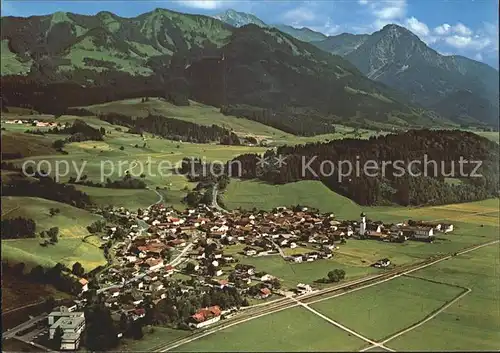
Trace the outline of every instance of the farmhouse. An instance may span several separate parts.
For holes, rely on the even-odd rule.
[[[312,292],[312,287],[309,285],[301,283],[298,283],[296,287],[298,293],[300,294],[304,294]]]
[[[260,289],[259,297],[262,299],[268,298],[271,294],[272,293],[270,289],[266,287]]]
[[[221,317],[221,310],[219,306],[212,306],[200,310],[191,316],[190,326],[197,328],[204,327],[219,321]]]

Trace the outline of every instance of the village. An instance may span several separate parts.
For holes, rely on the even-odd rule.
[[[148,209],[134,213],[122,208],[111,211],[113,217],[120,219],[122,225],[109,227],[102,240],[111,244],[111,255],[114,263],[95,278],[96,283],[91,283],[83,277],[80,282],[82,292],[73,309],[62,308],[49,316],[50,331],[52,336],[56,326],[63,328],[64,333],[60,349],[77,349],[85,323],[81,309],[87,305],[86,293],[89,289],[89,284],[93,285],[104,304],[118,318],[124,316],[132,322],[145,318],[147,305],[156,306],[169,295],[169,287],[175,284],[185,296],[197,293],[230,292],[243,300],[237,305],[226,302],[195,308],[186,318],[185,326],[191,329],[198,329],[215,323],[221,319],[232,315],[242,308],[272,297],[302,295],[315,291],[311,284],[298,283],[294,288],[285,288],[280,281],[279,274],[268,273],[252,265],[243,263],[245,258],[268,256],[279,256],[291,263],[321,261],[335,257],[335,251],[345,244],[348,238],[392,242],[419,241],[432,242],[438,232],[447,233],[453,231],[453,224],[431,223],[412,221],[406,223],[390,224],[368,221],[365,214],[361,214],[359,220],[345,221],[336,220],[334,214],[321,214],[310,211],[305,207],[290,209],[279,207],[270,212],[264,211],[239,211],[224,213],[203,205],[179,213],[161,204],[157,204]],[[391,265],[390,259],[385,258],[373,263],[373,267],[386,268]],[[51,316],[61,318],[54,321]]]

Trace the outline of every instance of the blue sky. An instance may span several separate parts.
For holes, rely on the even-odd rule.
[[[494,0],[345,0],[299,1],[264,0],[246,1],[227,0],[223,1],[209,0],[130,1],[126,0],[101,1],[75,0],[71,1],[15,0],[1,0],[2,16],[25,16],[46,14],[58,11],[64,11],[85,14],[94,14],[100,11],[110,11],[124,17],[131,17],[161,7],[183,12],[213,15],[222,12],[229,8],[254,14],[268,24],[284,23],[299,27],[305,26],[329,35],[335,35],[343,32],[358,33],[371,33],[390,23],[396,23],[406,27],[416,34],[429,45],[443,54],[460,54],[490,64],[498,69],[498,2]]]

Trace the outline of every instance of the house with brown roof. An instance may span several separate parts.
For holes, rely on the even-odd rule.
[[[197,328],[201,328],[209,325],[219,321],[221,317],[221,308],[218,306],[213,306],[198,310],[195,314],[191,316],[189,326]]]
[[[261,288],[259,292],[259,298],[262,299],[268,298],[272,293],[270,289],[266,287],[262,288]]]

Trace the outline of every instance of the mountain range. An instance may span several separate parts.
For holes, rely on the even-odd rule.
[[[483,63],[458,55],[444,56],[429,47],[408,29],[397,25],[388,25],[373,34],[356,34],[344,33],[334,36],[327,36],[304,27],[300,29],[285,25],[273,25],[278,29],[302,41],[310,42],[323,50],[343,57],[352,63],[369,78],[383,83],[402,92],[413,102],[434,110],[446,118],[462,123],[470,123],[476,120],[498,126],[498,94],[499,74],[497,70]],[[249,14],[239,12],[239,26],[260,21],[260,25],[266,25],[257,17],[244,17]],[[218,17],[224,21],[223,14]]]
[[[68,89],[54,89],[54,85],[76,85],[78,90],[100,88],[95,100],[134,96],[154,91],[177,90],[180,78],[183,92],[193,98],[237,112],[241,115],[288,129],[301,125],[296,133],[307,134],[325,132],[333,122],[378,126],[385,125],[413,126],[447,125],[451,123],[496,125],[498,119],[498,71],[484,64],[458,56],[445,57],[434,51],[407,29],[391,24],[370,35],[343,34],[329,37],[306,28],[299,29],[284,25],[269,26],[255,16],[231,10],[214,17],[184,14],[164,9],[157,9],[133,18],[123,18],[107,11],[90,16],[62,12],[28,18],[4,17],[1,24],[3,89],[1,99],[9,104],[29,104],[35,95],[28,87],[36,81],[37,103],[48,101],[39,97],[55,91],[65,93]],[[68,97],[68,101],[76,105],[80,103],[76,97]],[[95,96],[86,93],[85,100]]]

